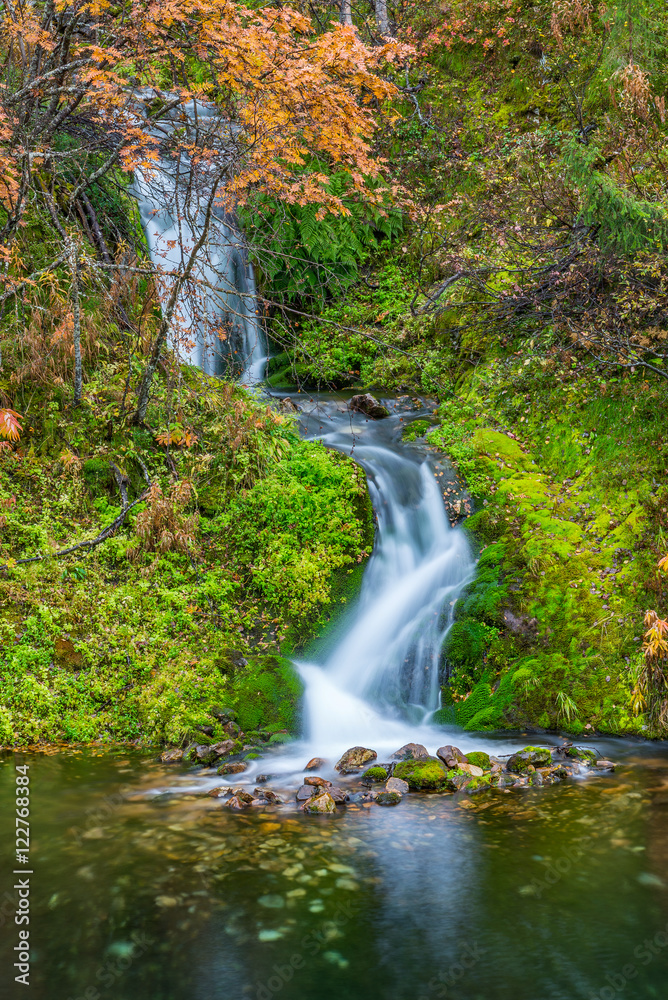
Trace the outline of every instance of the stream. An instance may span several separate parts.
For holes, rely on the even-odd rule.
[[[407,741],[423,743],[431,753],[446,742],[503,756],[536,740],[525,733],[474,734],[429,723],[439,704],[440,651],[460,592],[475,572],[475,561],[463,529],[449,525],[441,481],[455,481],[448,463],[401,439],[408,413],[398,400],[388,402],[392,414],[377,422],[351,411],[340,396],[299,397],[303,434],[349,455],[365,468],[377,521],[375,543],[357,600],[316,654],[297,664],[305,683],[303,738],[272,750],[229,783],[252,791],[262,772],[285,801],[236,812],[208,793],[225,782],[210,769],[159,763],[155,752],[68,748],[0,755],[0,918],[1,1000],[308,1000],[661,1000],[668,996],[668,745],[616,739],[589,740],[599,753],[617,762],[616,771],[544,787],[494,788],[476,795],[410,794],[391,809],[356,796],[331,816],[308,816],[296,809],[294,798],[310,756],[326,759],[318,774],[345,783],[332,767],[342,752],[355,744],[373,748],[382,762]],[[211,376],[233,368],[247,384],[262,380],[268,348],[258,321],[252,269],[233,221],[220,214],[199,273],[210,289],[196,308],[181,304],[181,335],[171,343]],[[197,237],[199,215],[179,206],[181,180],[166,155],[151,176],[136,176],[135,187],[152,257],[167,268],[178,266],[183,252]],[[31,986],[14,983],[14,816],[15,764],[31,764]],[[210,336],[210,328],[226,328],[225,338]]]

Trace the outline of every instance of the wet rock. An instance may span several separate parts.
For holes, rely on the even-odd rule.
[[[160,756],[160,761],[169,763],[182,761],[184,756],[184,751],[180,749],[171,749],[163,752]]]
[[[322,768],[326,766],[326,760],[318,757],[314,757],[307,763],[304,769],[306,771],[317,770]]]
[[[381,806],[391,806],[399,804],[402,799],[402,795],[396,791],[380,791],[375,796],[375,802]]]
[[[282,797],[272,790],[270,789],[261,789],[256,787],[254,790],[254,794],[258,799],[262,799],[271,804],[281,804],[283,801]]]
[[[285,397],[279,401],[278,406],[279,411],[285,413],[295,413],[300,412],[300,407],[289,397]]]
[[[460,763],[468,763],[468,758],[456,747],[450,745],[446,745],[438,749],[436,752],[437,757],[443,762],[448,769],[456,769]]]
[[[565,749],[565,756],[571,759],[587,765],[592,765],[596,763],[597,755],[592,749],[571,746]]]
[[[232,789],[232,795],[237,798],[248,806],[254,802],[254,796],[249,793],[241,786]]]
[[[209,748],[213,751],[218,758],[223,757],[233,752],[238,748],[238,742],[232,739],[231,739],[215,744]]]
[[[470,775],[458,770],[452,770],[446,773],[446,779],[444,789],[453,792],[464,791],[474,780]]]
[[[225,786],[219,786],[209,790],[206,796],[215,798],[224,797],[229,794],[229,788]]]
[[[233,721],[227,721],[223,727],[223,731],[233,740],[238,738],[241,732],[239,725]]]
[[[213,747],[208,745],[199,745],[199,744],[192,747],[187,753],[187,758],[198,763],[203,765],[213,763],[219,756]]]
[[[256,776],[256,780],[258,784],[263,783],[269,780],[270,776],[271,775],[261,774]]]
[[[295,797],[298,802],[306,801],[312,797],[321,794],[318,789],[318,786],[303,784],[298,790]]]
[[[614,771],[617,765],[609,760],[605,759],[598,759],[596,763],[597,768],[605,770]]]
[[[360,412],[365,414],[373,419],[381,419],[389,416],[389,410],[384,406],[370,393],[354,395],[348,403],[349,409],[355,412]]]
[[[407,782],[411,790],[436,791],[441,791],[445,789],[447,784],[447,774],[443,763],[437,758],[430,757],[426,760],[409,760],[400,762],[395,766],[393,776]]]
[[[535,747],[527,747],[522,750],[512,755],[507,762],[507,770],[517,774],[525,774],[531,768],[550,765],[552,759],[550,749]]]
[[[236,713],[234,709],[223,707],[216,707],[210,712],[211,716],[221,722],[226,723],[235,719],[236,717]]]
[[[407,794],[409,791],[409,786],[407,782],[399,778],[393,776],[385,783],[385,790],[389,792],[395,792],[401,795]]]
[[[306,802],[303,808],[305,813],[314,814],[330,814],[336,812],[336,804],[334,799],[328,790],[320,794],[315,796]]]
[[[329,795],[333,798],[336,803],[344,803],[349,797],[347,792],[343,789],[337,786],[332,785],[327,788]]]
[[[414,743],[408,743],[395,752],[392,756],[392,760],[425,760],[429,758],[429,754],[426,748],[422,745]]]
[[[325,787],[331,786],[331,782],[318,776],[307,776],[304,780],[304,785],[309,785]]]
[[[249,807],[251,802],[247,803],[243,802],[238,796],[232,796],[225,804],[227,808],[234,810],[241,810]]]
[[[335,766],[335,769],[341,773],[346,774],[356,773],[360,771],[366,763],[377,758],[377,753],[370,749],[362,747],[353,747],[345,752]]]
[[[482,768],[469,763],[461,762],[458,766],[458,770],[460,770],[472,777],[482,777],[484,773]]]
[[[374,765],[363,774],[361,780],[368,784],[385,782],[388,777],[388,772],[385,767],[378,765]]]
[[[198,725],[194,728],[204,735],[209,737],[213,736],[213,727],[209,725]]]
[[[248,765],[246,763],[239,761],[241,762],[233,762],[224,764],[216,770],[219,775],[225,775],[241,773],[245,771]]]

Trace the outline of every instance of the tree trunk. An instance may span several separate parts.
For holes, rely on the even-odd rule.
[[[82,397],[82,370],[81,347],[80,303],[79,288],[79,273],[76,247],[73,242],[70,247],[70,267],[72,279],[73,338],[75,364],[74,383],[74,405],[78,407]]]
[[[381,36],[386,36],[390,34],[387,6],[387,0],[375,0],[376,23],[378,31]]]
[[[339,19],[341,24],[347,26],[353,26],[351,6],[351,0],[340,0],[340,15]]]

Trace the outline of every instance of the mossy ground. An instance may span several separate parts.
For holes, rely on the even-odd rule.
[[[157,380],[146,427],[132,427],[121,413],[128,364],[121,359],[90,366],[82,406],[72,409],[68,389],[26,386],[12,394],[15,407],[25,416],[20,448],[0,456],[0,564],[9,564],[0,574],[0,744],[34,743],[40,740],[178,742],[191,738],[199,725],[213,726],[214,738],[223,732],[211,712],[219,706],[232,706],[246,730],[270,727],[298,732],[300,682],[284,654],[310,637],[340,598],[340,579],[360,566],[369,540],[366,481],[356,465],[319,445],[301,440],[293,418],[283,416],[229,383],[214,382],[169,360]],[[171,525],[156,523],[148,535],[139,529],[152,504],[149,498],[132,510],[122,528],[95,549],[17,566],[18,559],[50,553],[96,535],[121,512],[121,500],[110,462],[125,476],[130,503],[145,490],[144,472],[162,491]],[[189,447],[162,446],[156,438],[177,422],[198,437]],[[176,482],[191,488],[182,502],[174,492]]]

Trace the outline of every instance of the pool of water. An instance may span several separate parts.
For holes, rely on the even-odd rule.
[[[186,765],[168,768],[147,754],[93,751],[4,756],[0,768],[1,863],[0,996],[55,1000],[244,1000],[415,1000],[444,997],[460,1000],[634,1000],[668,997],[668,747],[609,741],[604,749],[621,763],[614,774],[532,790],[492,791],[473,796],[409,795],[394,809],[359,803],[330,818],[302,816],[288,804],[236,814],[200,792],[146,796],[150,789],[173,786],[181,776],[197,789],[197,776]],[[11,970],[18,931],[13,918],[15,763],[31,764],[31,986],[15,984]]]

